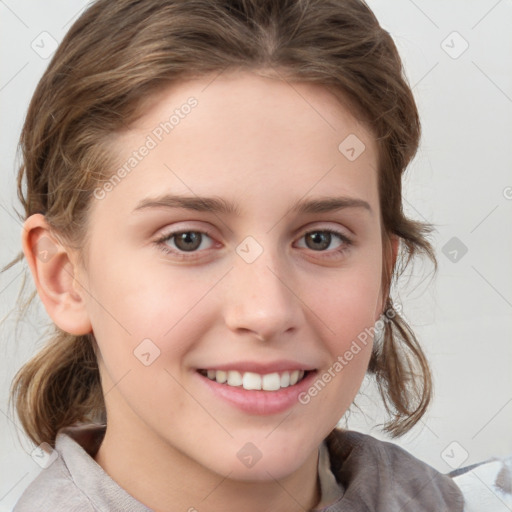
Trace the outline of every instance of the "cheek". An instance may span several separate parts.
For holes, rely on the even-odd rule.
[[[374,256],[359,260],[358,264],[348,268],[338,270],[336,275],[325,281],[308,300],[319,305],[318,311],[325,329],[326,334],[323,339],[329,354],[329,364],[320,371],[314,384],[308,391],[303,402],[313,401],[310,411],[312,417],[323,414],[325,410],[335,423],[351,404],[358,391],[367,369],[371,355],[376,318],[380,313],[379,309],[381,289],[381,260],[376,252]]]
[[[367,328],[372,327],[380,314],[379,308],[381,301],[381,259],[376,257],[372,260],[362,261],[355,267],[337,270],[336,275],[330,275],[320,288],[310,300],[314,303],[319,304],[318,310],[323,321],[329,329],[331,344],[339,350],[343,349],[347,342],[355,338]]]
[[[136,359],[138,351],[148,348],[151,355],[158,354],[160,362],[165,358],[168,368],[192,347],[195,340],[199,339],[207,324],[205,316],[203,299],[219,280],[219,276],[211,272],[202,276],[184,268],[171,269],[159,261],[152,265],[128,256],[122,257],[112,252],[110,258],[95,261],[91,259],[91,271],[89,277],[89,310],[94,333],[105,363],[113,379],[117,378],[134,365],[138,366],[141,362]]]
[[[191,279],[191,274],[179,269],[172,272],[163,273],[161,267],[144,265],[137,268],[137,273],[127,262],[109,269],[105,266],[95,277],[95,292],[100,303],[93,305],[93,329],[100,351],[104,388],[112,391],[108,393],[107,400],[112,411],[124,402],[141,418],[151,418],[157,423],[169,425],[167,402],[172,403],[172,410],[188,410],[187,397],[179,383],[186,379],[186,369],[183,364],[189,351],[203,338],[209,324],[206,318],[207,293],[220,278],[210,275],[208,279]]]

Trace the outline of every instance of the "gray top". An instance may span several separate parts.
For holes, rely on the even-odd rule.
[[[131,496],[112,479],[93,458],[96,452],[104,432],[104,427],[83,426],[63,429],[57,434],[55,448],[58,456],[48,467],[43,470],[27,488],[14,508],[14,512],[71,512],[107,512],[111,511],[128,512],[150,512],[151,510]]]
[[[495,471],[500,477],[495,481],[488,477],[483,492],[488,494],[490,489],[502,493],[512,486],[512,463],[496,460],[461,469],[451,475],[443,475],[394,444],[377,440],[370,436],[351,431],[335,429],[321,446],[319,453],[319,475],[321,500],[314,512],[396,512],[396,510],[416,512],[468,512],[475,509],[464,505],[467,490],[462,494],[457,481],[469,482],[474,472],[499,464]],[[104,436],[105,425],[81,425],[62,429],[58,433],[54,452],[47,459],[50,463],[27,488],[12,512],[105,512],[109,511],[130,512],[152,512],[149,508],[138,501],[114,481],[93,458]],[[500,509],[479,507],[478,512],[490,512]],[[512,499],[512,494],[500,494],[500,500]],[[479,482],[484,478],[482,471],[478,477]]]
[[[124,512],[150,512],[152,511],[129,494],[112,479],[93,458],[104,436],[105,427],[97,425],[83,425],[79,427],[70,427],[60,430],[56,438],[55,450],[47,460],[54,459],[48,467],[44,469],[27,488],[16,505],[13,512],[71,512],[115,511]],[[329,467],[329,455],[325,442],[319,450],[319,477],[321,493],[321,501],[315,511],[322,512],[323,508],[339,499],[343,492]]]

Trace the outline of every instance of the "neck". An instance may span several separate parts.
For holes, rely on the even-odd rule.
[[[319,502],[320,498],[317,473],[318,461],[318,450],[311,454],[298,470],[284,478],[278,480],[270,478],[265,481],[239,481],[213,472],[201,465],[159,438],[149,440],[147,430],[127,429],[117,429],[115,424],[109,424],[102,443],[95,457],[96,461],[114,481],[140,502],[157,512],[191,511],[212,512],[220,510],[224,512],[258,512],[271,510],[275,512],[297,512],[311,509]]]

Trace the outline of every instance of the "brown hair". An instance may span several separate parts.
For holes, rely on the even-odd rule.
[[[72,248],[86,248],[88,211],[96,185],[110,176],[115,163],[107,150],[112,137],[137,120],[145,99],[176,81],[237,68],[260,72],[270,69],[285,79],[314,82],[329,88],[368,125],[377,140],[379,155],[379,185],[385,258],[389,261],[389,237],[396,234],[400,239],[400,260],[389,274],[384,264],[383,283],[387,298],[392,279],[397,277],[416,253],[424,253],[436,264],[434,252],[426,237],[431,225],[406,219],[402,207],[401,177],[416,152],[420,137],[420,122],[412,92],[406,80],[396,45],[364,2],[357,0],[112,0],[100,0],[91,5],[72,26],[58,48],[33,95],[20,138],[22,161],[18,176],[18,196],[24,208],[24,219],[37,212],[44,214],[55,235]],[[26,434],[37,444],[46,442],[53,446],[58,429],[76,422],[106,418],[93,335],[75,336],[55,328],[46,347],[18,371],[10,392]],[[396,310],[385,324],[383,335],[375,341],[368,371],[375,376],[390,420],[383,428],[395,437],[404,434],[423,416],[431,398],[431,374],[421,347],[405,320]],[[4,270],[24,259],[22,252]],[[81,258],[85,265],[86,249],[82,249]]]

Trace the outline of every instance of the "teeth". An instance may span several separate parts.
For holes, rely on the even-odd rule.
[[[227,380],[227,375],[225,371],[217,371],[213,370],[214,373],[215,371],[215,380],[219,383],[225,383]],[[209,374],[208,373],[208,377],[211,378]],[[212,380],[214,380],[213,377]]]
[[[227,383],[228,385],[237,387],[242,385],[242,376],[240,372],[236,371],[228,371],[227,374]]]
[[[294,385],[304,377],[305,373],[303,370],[285,371],[281,373],[276,372],[262,375],[251,372],[246,372],[242,373],[234,370],[225,371],[219,370],[208,370],[202,373],[210,379],[222,384],[226,384],[235,387],[242,387],[247,390],[255,390],[274,391]]]
[[[272,374],[267,374],[263,376],[262,381],[262,389],[268,391],[274,391],[280,389],[280,377],[278,373],[270,373]]]
[[[243,376],[242,383],[243,387],[247,390],[262,390],[262,377],[258,374],[250,372],[245,372]]]
[[[290,372],[286,371],[287,372],[283,372],[280,379],[280,387],[284,388],[289,386],[290,384]]]

